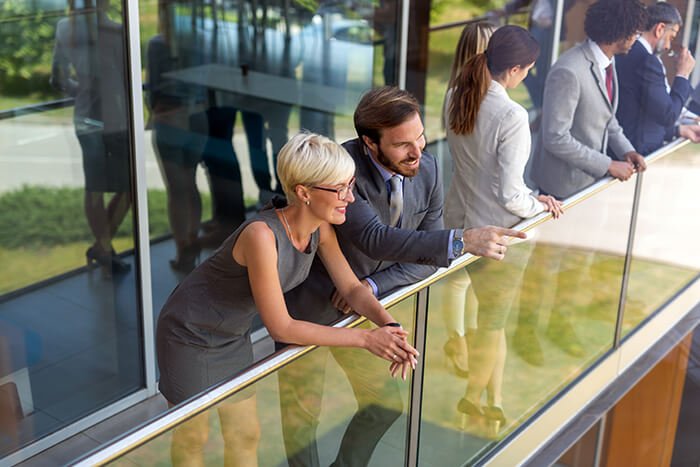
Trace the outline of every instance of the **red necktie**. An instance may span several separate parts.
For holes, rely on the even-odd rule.
[[[606,69],[606,88],[610,103],[614,102],[613,101],[613,66],[611,63]]]

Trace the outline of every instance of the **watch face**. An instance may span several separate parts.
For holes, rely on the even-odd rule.
[[[458,239],[454,239],[453,242],[453,254],[461,255],[463,251],[464,247],[464,244],[462,240]]]

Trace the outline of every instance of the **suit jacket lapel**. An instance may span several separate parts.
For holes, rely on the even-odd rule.
[[[363,148],[361,159],[362,163],[358,165],[358,172],[362,171],[362,178],[368,181],[367,190],[368,196],[370,197],[369,201],[374,206],[378,213],[382,222],[388,223],[390,218],[390,211],[388,197],[389,195],[387,190],[386,183],[377,169],[374,165],[369,154],[365,153]]]
[[[589,61],[590,66],[589,68],[595,82],[596,82],[602,97],[612,111],[613,106],[608,97],[607,88],[599,70],[598,65],[590,48],[586,42],[582,46],[585,58]],[[615,101],[617,98],[617,82],[616,73],[613,71],[613,97]]]

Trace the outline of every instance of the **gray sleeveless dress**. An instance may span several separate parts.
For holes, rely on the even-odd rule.
[[[280,281],[283,291],[287,292],[301,283],[307,277],[318,246],[320,231],[313,232],[307,252],[300,252],[291,243],[274,209],[267,209],[248,220],[226,239],[213,255],[197,267],[172,293],[165,304],[158,319],[156,336],[157,358],[161,374],[159,385],[160,391],[170,403],[179,403],[223,380],[231,378],[252,363],[253,357],[250,335],[253,317],[257,313],[251,291],[246,268],[236,263],[232,256],[232,249],[241,231],[251,222],[264,221],[274,233],[278,254],[278,268]]]

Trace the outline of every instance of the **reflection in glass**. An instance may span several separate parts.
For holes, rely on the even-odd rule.
[[[547,222],[528,232],[528,240],[511,246],[505,260],[499,263],[481,259],[430,286],[429,310],[461,307],[463,315],[477,314],[477,328],[467,332],[470,361],[469,375],[466,379],[454,373],[452,365],[446,366],[444,346],[450,328],[438,319],[428,322],[425,370],[425,381],[422,408],[420,462],[443,465],[452,465],[473,462],[530,416],[610,348],[613,343],[634,185],[626,183],[615,185],[575,206],[556,221]],[[484,415],[464,417],[457,405],[474,380],[473,355],[488,348],[495,351],[502,368],[502,380],[488,381],[480,400],[481,406],[488,406],[499,397],[499,386],[505,423],[498,423]],[[505,339],[490,348],[471,338],[483,323],[498,317],[509,305],[510,310],[505,326]],[[478,300],[454,300],[454,284],[466,271]],[[482,316],[482,310],[492,306],[498,311],[494,314]]]
[[[145,94],[148,113],[146,160],[152,245],[153,309],[160,310],[166,297],[185,275],[208,256],[250,215],[282,192],[275,170],[278,152],[290,135],[303,128],[330,136],[341,142],[355,136],[351,115],[362,92],[372,87],[384,64],[393,69],[395,50],[380,41],[382,34],[389,35],[397,23],[394,2],[381,3],[381,15],[371,2],[354,3],[351,10],[343,4],[282,4],[249,2],[223,3],[204,7],[198,3],[178,0],[140,1],[140,26],[144,50]]]
[[[700,250],[694,242],[669,241],[670,238],[678,238],[678,233],[693,231],[697,225],[696,216],[688,215],[695,208],[690,205],[696,198],[697,178],[700,174],[697,162],[697,146],[689,145],[652,164],[643,176],[638,216],[629,274],[629,279],[625,304],[622,334],[626,335],[661,307],[695,277],[700,270]]]
[[[198,436],[208,436],[208,441],[198,453],[174,452],[176,456],[196,454],[208,465],[231,461],[224,453],[233,453],[240,447],[250,455],[247,460],[262,466],[295,465],[338,465],[377,466],[405,464],[404,453],[410,380],[391,379],[385,362],[367,352],[357,349],[317,348],[193,419]],[[116,461],[113,465],[176,464],[182,459],[170,456],[172,439],[177,436],[177,428],[147,443]],[[412,335],[415,300],[412,296],[388,310]],[[220,420],[233,415],[237,417],[233,426],[251,435],[242,445],[234,444]],[[236,402],[242,408],[230,413]],[[248,449],[255,445],[259,436],[256,453]],[[370,324],[363,324],[363,328],[371,328]]]
[[[126,95],[122,24],[113,21],[108,17],[109,0],[98,0],[96,10],[71,11],[71,16],[60,20],[56,26],[56,37],[53,58],[51,82],[55,87],[74,99],[74,117],[75,131],[83,153],[83,167],[85,179],[85,215],[96,242],[85,253],[88,265],[96,264],[100,266],[103,276],[110,277],[112,273],[123,274],[131,267],[117,255],[111,243],[131,204],[129,189],[129,169]],[[104,193],[114,193],[106,201]]]
[[[4,63],[0,78],[0,117],[0,261],[3,265],[0,281],[0,458],[123,398],[143,387],[142,340],[133,253],[133,220],[129,213],[131,198],[129,114],[121,1],[90,3],[86,5],[20,1],[4,2],[0,12],[0,62]],[[25,54],[20,62],[16,61],[18,50]],[[31,78],[14,79],[30,71]]]

